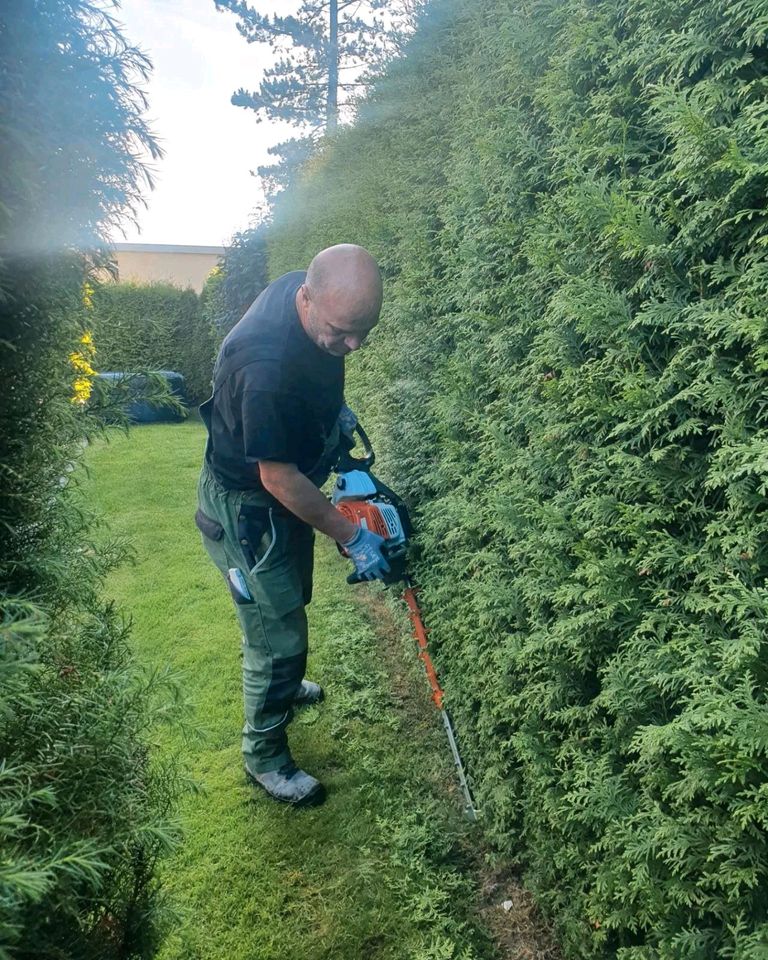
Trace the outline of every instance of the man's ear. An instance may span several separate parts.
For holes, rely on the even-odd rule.
[[[308,291],[305,284],[302,284],[297,291],[295,301],[296,309],[300,312],[300,316],[306,315],[308,310],[309,298]]]

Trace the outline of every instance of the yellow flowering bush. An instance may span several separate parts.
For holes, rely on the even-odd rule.
[[[85,331],[79,341],[81,348],[70,353],[69,359],[75,371],[76,375],[73,385],[72,403],[85,404],[91,396],[93,379],[97,373],[92,364],[96,353],[93,337],[90,331]],[[94,288],[87,280],[83,285],[82,296],[82,304],[86,311],[92,311]]]
[[[90,398],[92,390],[92,382],[96,372],[92,365],[95,354],[95,348],[91,333],[86,331],[80,339],[81,349],[70,353],[69,359],[76,372],[76,376],[73,385],[73,391],[72,402],[83,404]]]

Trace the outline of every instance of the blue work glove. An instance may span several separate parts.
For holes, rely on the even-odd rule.
[[[385,542],[384,538],[360,526],[353,538],[341,544],[354,564],[357,577],[364,580],[381,579],[391,569],[381,549]]]
[[[345,404],[343,404],[339,413],[338,418],[339,427],[342,433],[352,440],[357,423],[357,418],[353,411]]]

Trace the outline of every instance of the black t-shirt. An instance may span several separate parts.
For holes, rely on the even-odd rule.
[[[224,340],[214,368],[214,393],[200,409],[210,434],[205,457],[218,480],[229,489],[261,489],[256,463],[262,459],[294,463],[303,474],[312,475],[344,401],[344,360],[320,349],[307,335],[300,322],[295,304],[295,296],[307,274],[298,270],[278,278],[263,291]]]

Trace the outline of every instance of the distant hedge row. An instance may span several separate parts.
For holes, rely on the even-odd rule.
[[[159,282],[144,284],[125,282],[117,284],[103,283],[94,290],[92,317],[96,367],[100,371],[119,371],[134,372],[147,369],[174,370],[184,374],[188,401],[196,404],[209,397],[214,357],[214,336],[209,319],[202,309],[200,299],[192,289],[183,290],[168,283]]]
[[[597,0],[471,0],[433,5],[403,59],[373,89],[354,128],[336,136],[278,205],[270,254],[272,275],[304,266],[319,248],[342,240],[363,243],[381,260],[386,277],[386,310],[369,346],[350,363],[349,399],[370,428],[388,478],[415,507],[421,552],[416,569],[438,662],[489,835],[501,851],[520,862],[573,957],[764,959],[768,945],[768,380],[768,108],[768,10],[760,0]]]

